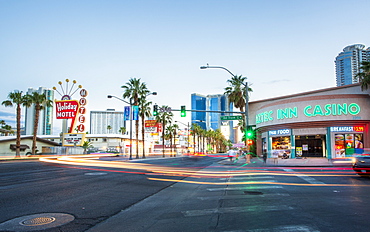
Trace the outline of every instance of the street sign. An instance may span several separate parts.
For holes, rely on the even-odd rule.
[[[160,107],[159,110],[161,113],[166,112],[170,113],[172,111],[171,107]]]
[[[220,116],[220,119],[223,120],[241,120],[244,118],[241,116]]]

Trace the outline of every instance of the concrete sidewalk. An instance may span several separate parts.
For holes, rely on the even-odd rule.
[[[241,157],[238,159],[234,158],[231,162],[228,158],[219,162],[219,163],[225,165],[243,165],[245,164],[252,167],[270,166],[275,167],[295,166],[308,167],[329,167],[346,166],[351,167],[351,159],[336,159],[318,158],[303,158],[283,159],[279,158],[279,159],[272,158],[268,158],[265,164],[262,158],[258,157],[253,157],[250,163],[247,163],[245,157]]]

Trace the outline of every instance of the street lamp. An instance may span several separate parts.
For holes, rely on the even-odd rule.
[[[242,83],[245,87],[245,98],[246,102],[245,109],[244,115],[245,113],[245,121],[246,129],[247,131],[249,126],[248,111],[248,104],[249,100],[248,91],[248,83],[246,80],[246,84]],[[207,66],[201,66],[200,69],[217,68],[222,69],[226,71],[234,77],[237,77],[233,73],[226,68],[221,66],[209,66],[207,63]]]
[[[130,97],[130,102],[128,102],[122,99],[112,95],[109,95],[106,97],[111,98],[115,98],[125,103],[130,105],[130,144],[129,155],[129,159],[132,160],[132,101]]]
[[[175,122],[180,123],[185,126],[187,126],[187,150],[189,150],[190,143],[189,138],[190,140],[190,128],[189,123],[188,121],[187,125],[179,121],[175,121]]]

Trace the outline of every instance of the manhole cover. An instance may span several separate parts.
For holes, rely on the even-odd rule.
[[[258,191],[245,191],[243,192],[247,195],[263,195],[263,193]]]
[[[33,218],[25,220],[19,223],[22,225],[29,226],[34,226],[43,225],[51,223],[57,219],[53,217],[35,217],[37,218]]]
[[[36,214],[24,216],[12,219],[2,223],[0,223],[0,231],[19,231],[17,232],[43,230],[56,227],[61,226],[70,222],[75,219],[73,215],[62,213],[43,213],[41,214]]]

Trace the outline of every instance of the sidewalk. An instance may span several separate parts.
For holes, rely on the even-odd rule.
[[[342,166],[351,167],[351,159],[345,159],[335,160],[324,158],[302,158],[284,159],[278,158],[280,159],[268,158],[265,164],[262,158],[258,157],[253,157],[250,163],[247,163],[245,158],[242,157],[236,160],[234,158],[231,162],[228,158],[219,162],[219,163],[225,165],[247,165],[253,167],[261,167],[265,166],[280,167],[292,166],[309,167],[333,167]]]

